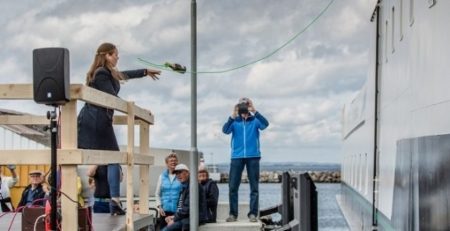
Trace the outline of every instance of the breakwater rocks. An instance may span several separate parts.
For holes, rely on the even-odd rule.
[[[309,174],[311,178],[314,182],[321,183],[340,183],[341,179],[341,175],[339,171],[308,171]],[[282,172],[266,171],[262,171],[260,174],[260,183],[281,183],[282,176]],[[220,182],[223,183],[227,183],[228,181],[228,173],[221,173]],[[248,179],[245,171],[244,170],[241,180],[242,183],[248,183]]]

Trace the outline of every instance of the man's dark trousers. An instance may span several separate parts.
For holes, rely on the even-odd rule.
[[[256,157],[254,158],[240,158],[232,159],[231,161],[229,177],[229,200],[230,208],[229,215],[234,215],[237,219],[238,215],[238,192],[241,181],[242,173],[245,166],[246,168],[250,186],[250,210],[247,216],[251,214],[258,216],[259,206],[259,187],[260,163],[260,157]]]

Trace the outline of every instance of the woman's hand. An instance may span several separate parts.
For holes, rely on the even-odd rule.
[[[153,80],[157,80],[160,78],[157,76],[161,74],[161,71],[159,70],[147,69],[147,75],[151,77]]]

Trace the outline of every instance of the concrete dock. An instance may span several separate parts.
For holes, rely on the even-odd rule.
[[[239,214],[237,222],[227,222],[225,221],[229,214],[229,207],[228,203],[219,203],[218,207],[217,216],[217,223],[210,223],[200,226],[199,229],[201,231],[260,231],[262,228],[262,224],[258,219],[258,222],[249,222],[247,215],[249,208],[249,203],[239,203]]]

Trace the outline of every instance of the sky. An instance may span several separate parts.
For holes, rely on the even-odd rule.
[[[204,153],[206,163],[225,163],[230,161],[230,136],[222,133],[222,128],[240,97],[248,97],[252,99],[257,110],[269,120],[270,124],[260,135],[262,162],[308,162],[339,163],[341,154],[341,113],[344,103],[349,102],[365,82],[367,72],[369,40],[368,35],[371,13],[374,7],[373,0],[335,0],[323,16],[297,38],[272,56],[247,67],[221,74],[197,74],[197,148]],[[70,50],[70,83],[83,83],[88,69],[93,60],[96,49],[102,42],[111,42],[117,45],[120,59],[117,67],[121,70],[148,68],[138,58],[161,64],[167,61],[179,63],[190,69],[190,0],[128,0],[42,1],[28,0],[18,1],[0,0],[1,16],[0,21],[0,83],[32,83],[32,49],[46,47],[64,47]],[[236,67],[263,57],[278,48],[303,29],[329,4],[331,0],[197,0],[197,71],[218,71]],[[159,82],[146,78],[128,81],[122,87],[119,96],[151,111],[155,116],[155,124],[151,126],[150,143],[152,147],[190,150],[190,74],[180,74],[163,70]],[[0,108],[42,115],[52,108],[29,101],[0,101]],[[120,144],[126,144],[125,127],[116,127],[116,134]]]

